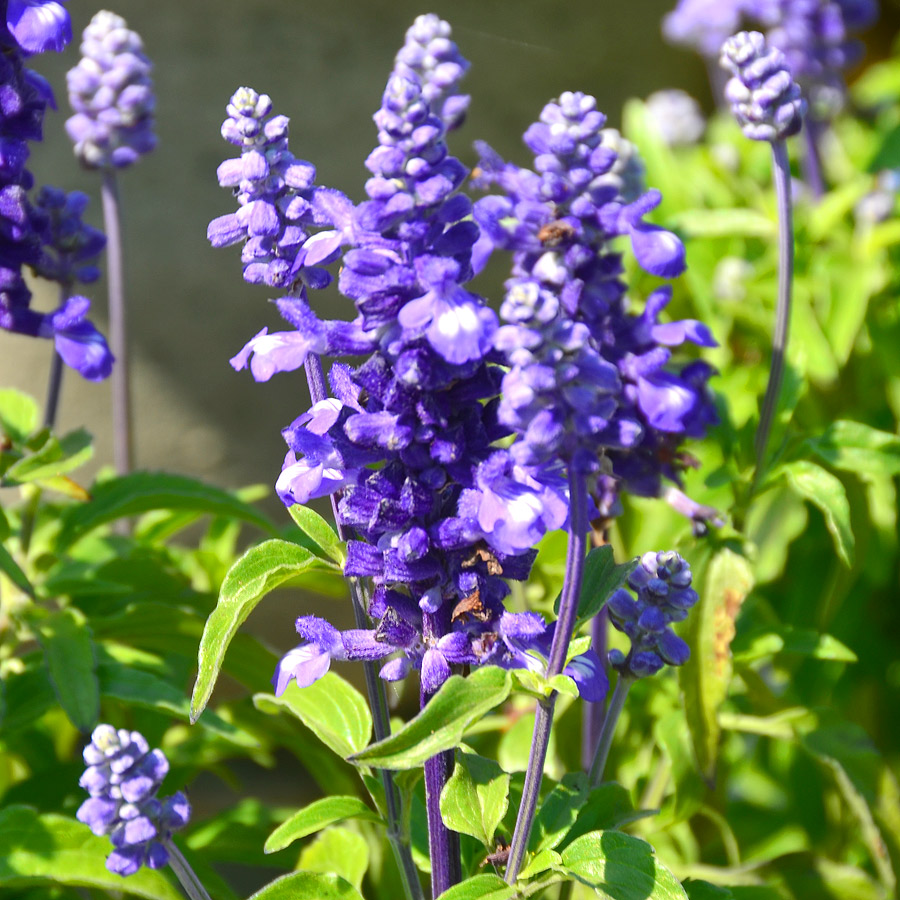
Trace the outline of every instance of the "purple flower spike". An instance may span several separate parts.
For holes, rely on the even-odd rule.
[[[111,872],[125,876],[136,873],[141,867],[160,868],[168,862],[168,852],[165,845],[172,833],[186,825],[190,817],[190,805],[182,792],[159,801],[156,795],[169,767],[166,757],[159,749],[150,749],[145,739],[137,732],[116,729],[106,724],[97,726],[83,754],[87,769],[78,783],[92,795],[79,808],[75,816],[99,836],[108,835],[114,848],[107,858],[107,867]]]
[[[616,649],[609,653],[609,664],[622,675],[639,678],[654,674],[666,665],[679,666],[687,662],[690,655],[689,646],[670,629],[673,623],[683,621],[699,597],[691,586],[692,577],[689,565],[674,551],[645,554],[628,579],[629,587],[638,594],[636,601],[626,589],[617,590],[609,599],[607,608],[610,620],[616,629],[625,633],[631,639],[631,649],[627,655]]]
[[[793,79],[784,56],[778,49],[770,49],[763,35],[758,32],[740,32],[727,40],[722,47],[720,65],[733,75],[726,87],[726,97],[731,104],[733,113],[746,136],[754,140],[776,141],[798,133],[807,106],[800,95],[800,89]]]
[[[75,146],[76,157],[88,168],[125,168],[156,147],[154,128],[155,99],[150,73],[153,67],[143,50],[143,44],[138,34],[128,29],[125,20],[116,14],[104,10],[97,13],[85,29],[81,46],[82,59],[67,75],[69,100],[75,114],[66,121],[66,129]]]
[[[61,52],[72,39],[70,15],[61,3],[54,0],[9,0],[6,12],[6,27],[21,49],[28,54],[42,53],[50,50]]]
[[[86,317],[91,303],[86,297],[74,296],[67,299],[63,307],[44,317],[39,332],[40,336],[53,338],[56,349],[65,364],[76,370],[86,379],[92,381],[104,380],[111,374],[114,358],[104,337]]]

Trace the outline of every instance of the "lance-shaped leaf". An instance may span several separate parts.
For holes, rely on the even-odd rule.
[[[510,776],[494,761],[474,754],[458,753],[454,770],[441,792],[440,799],[440,810],[443,821],[451,830],[470,835],[492,850],[495,831],[505,815],[508,807]]]
[[[338,875],[312,872],[296,872],[278,878],[251,896],[248,900],[364,900],[355,887]]]
[[[182,510],[198,510],[212,515],[230,517],[252,524],[269,533],[276,533],[274,525],[254,507],[228,492],[188,477],[164,473],[136,472],[100,484],[92,489],[92,503],[70,507],[63,515],[58,545],[63,550],[90,531],[114,520],[161,509]]]
[[[718,711],[727,694],[732,674],[731,642],[735,633],[735,619],[740,607],[753,585],[753,575],[749,563],[742,557],[726,548],[718,552],[709,563],[702,586],[698,588],[700,600],[688,617],[687,637],[692,653],[691,660],[680,669],[679,678],[685,697],[685,708],[694,748],[701,771],[707,778],[712,778],[717,758],[720,733]]]
[[[452,676],[446,681],[419,714],[393,735],[369,747],[351,758],[351,762],[389,769],[409,769],[423,764],[425,760],[440,752],[458,747],[467,728],[490,710],[506,699],[511,690],[512,679],[509,672],[493,666],[486,666],[471,673],[468,677]]]
[[[582,836],[570,844],[562,853],[562,865],[580,880],[594,887],[598,897],[608,900],[687,900],[687,895],[676,878],[656,857],[652,847],[640,839],[615,831],[595,831]]]
[[[743,635],[735,641],[732,649],[735,662],[746,664],[768,656],[781,653],[802,655],[817,659],[847,662],[857,662],[857,656],[852,650],[831,635],[819,633],[811,629],[803,629],[783,626],[766,626]]]
[[[302,849],[297,868],[310,872],[332,873],[343,878],[359,890],[369,865],[369,845],[362,835],[346,827],[330,827],[324,831]]]
[[[343,759],[363,749],[369,741],[372,730],[372,719],[367,701],[354,687],[334,672],[327,672],[324,677],[308,687],[299,688],[294,680],[281,695],[259,694],[253,696],[254,703],[262,712],[273,713],[287,711],[293,714],[327,746]]]
[[[38,622],[36,628],[38,639],[44,651],[44,657],[54,691],[67,717],[78,730],[84,732],[90,731],[98,720],[100,707],[100,695],[96,671],[96,659],[91,630],[87,626],[84,616],[72,608],[56,612]]]
[[[0,571],[14,584],[24,593],[33,598],[35,594],[34,589],[25,574],[4,546],[0,545]]]
[[[266,841],[264,848],[266,853],[272,853],[282,849],[296,840],[314,833],[330,825],[352,818],[358,818],[378,822],[382,821],[381,817],[357,797],[347,796],[330,796],[314,802],[298,812],[276,828]]]
[[[94,836],[87,827],[76,820],[53,814],[40,815],[31,807],[11,805],[0,811],[0,887],[13,891],[10,896],[45,885],[49,897],[52,886],[67,885],[107,892],[120,892],[153,900],[183,900],[181,893],[171,884],[162,872],[144,869],[126,879],[106,870],[105,859],[111,848],[108,838]]]
[[[200,643],[198,655],[198,672],[191,703],[192,720],[196,720],[205,707],[211,695],[230,642],[240,626],[264,596],[292,578],[311,569],[323,567],[325,563],[305,548],[287,541],[274,539],[250,548],[230,569],[222,583],[216,608],[208,618]]]
[[[476,875],[461,882],[439,895],[438,900],[510,900],[516,893],[516,889],[508,884],[498,875],[490,873]]]
[[[288,508],[289,513],[296,524],[326,555],[342,568],[346,560],[346,545],[339,538],[332,526],[323,518],[309,507],[300,504],[296,504]]]
[[[837,420],[831,424],[821,436],[807,439],[806,444],[816,455],[834,468],[862,475],[900,475],[900,436],[876,429],[862,423],[846,420]]]
[[[592,618],[601,610],[612,593],[622,586],[639,561],[636,558],[623,564],[615,564],[613,549],[609,544],[591,549],[585,560],[584,575],[578,601],[576,628]],[[559,595],[554,603],[554,611],[558,614],[560,601]]]
[[[93,451],[91,435],[82,428],[59,439],[48,433],[45,441],[32,453],[28,454],[7,469],[3,480],[13,485],[33,482],[40,483],[66,474],[84,463],[91,458]]]
[[[826,525],[832,536],[835,548],[840,558],[848,568],[852,566],[855,542],[850,519],[850,507],[845,488],[838,478],[815,464],[804,460],[800,460],[785,465],[781,469],[795,493],[819,508],[825,519]]]

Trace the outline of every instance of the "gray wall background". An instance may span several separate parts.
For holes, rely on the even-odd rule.
[[[234,374],[227,361],[261,326],[282,327],[265,288],[249,286],[240,279],[239,249],[212,250],[205,237],[208,220],[233,209],[231,194],[216,185],[216,165],[237,152],[218,134],[227,100],[236,87],[247,84],[272,95],[277,111],[290,116],[292,152],[317,164],[319,183],[336,186],[358,201],[367,173],[362,164],[376,141],[372,118],[404,32],[417,14],[433,10],[452,23],[456,42],[473,65],[465,83],[474,98],[467,124],[452,136],[451,150],[471,166],[473,140],[485,139],[509,159],[528,160],[520,136],[549,99],[568,89],[594,93],[613,126],[618,124],[623,100],[667,86],[682,86],[708,103],[704,65],[691,54],[663,44],[658,23],[674,0],[633,0],[626,4],[593,0],[498,2],[467,0],[439,3],[283,0],[120,0],[114,7],[141,36],[152,60],[158,99],[158,150],[121,175],[133,373],[137,466],[188,473],[230,488],[253,482],[274,483],[285,451],[279,431],[308,406],[303,373],[282,375],[257,386],[247,372]],[[97,175],[79,169],[62,125],[69,114],[64,73],[77,62],[80,33],[98,7],[90,0],[69,0],[76,38],[63,54],[38,57],[34,64],[54,85],[60,109],[47,115],[45,140],[31,157],[37,182],[84,190],[93,197],[88,219],[101,226]],[[95,465],[110,462],[109,385],[88,384],[67,372],[58,424],[64,429],[86,424],[96,437]],[[0,334],[0,383],[28,390],[43,402],[50,343]],[[316,293],[312,302],[325,315],[348,309],[332,290]],[[105,326],[105,282],[88,288],[99,325]],[[45,310],[54,307],[55,295],[38,292],[34,303]]]

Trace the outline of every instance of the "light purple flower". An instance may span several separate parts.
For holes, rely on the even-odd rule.
[[[72,34],[69,12],[57,0],[9,0],[6,13],[6,25],[10,33],[23,51],[29,54],[47,52],[49,49],[60,53],[71,40]]]

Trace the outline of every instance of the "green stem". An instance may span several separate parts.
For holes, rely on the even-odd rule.
[[[606,714],[593,763],[589,775],[590,786],[595,786],[602,781],[605,768],[615,729],[629,690],[634,679],[628,676],[620,675]]]
[[[188,896],[192,900],[211,900],[210,896],[204,887],[202,883],[181,852],[171,839],[167,839],[162,842],[169,854],[169,863]]]

